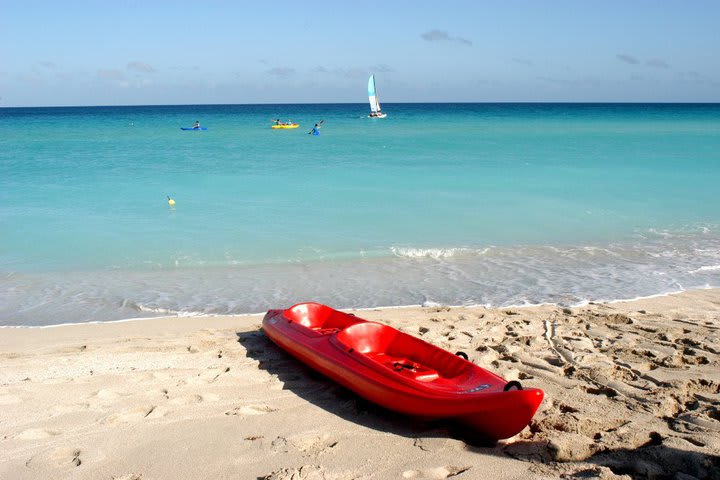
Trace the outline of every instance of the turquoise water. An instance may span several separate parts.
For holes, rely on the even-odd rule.
[[[439,303],[505,305],[551,302],[570,305],[595,300],[621,299],[720,285],[720,105],[562,104],[387,104],[387,119],[367,119],[367,105],[259,105],[108,107],[0,109],[0,325],[33,325],[110,320],[171,314],[254,313],[307,300],[322,301],[339,308]],[[296,130],[271,130],[271,118],[300,122]],[[198,119],[208,131],[180,131]],[[323,119],[320,137],[306,134]],[[175,207],[168,206],[166,194],[175,199]]]

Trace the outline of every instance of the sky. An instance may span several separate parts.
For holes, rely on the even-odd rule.
[[[336,1],[154,0],[0,0],[0,107],[33,106],[303,103],[366,103],[368,75],[375,74],[378,94],[383,104],[398,102],[720,102],[720,0],[394,0]]]

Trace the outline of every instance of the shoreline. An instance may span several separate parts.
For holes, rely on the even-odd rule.
[[[451,351],[464,350],[473,362],[505,378],[545,390],[546,397],[529,427],[513,438],[486,446],[455,435],[446,425],[425,423],[378,409],[308,369],[278,349],[259,330],[262,315],[153,318],[151,323],[143,320],[66,325],[56,328],[9,328],[0,330],[0,427],[0,477],[23,479],[58,478],[113,478],[127,480],[158,478],[378,479],[385,478],[551,478],[580,475],[584,478],[622,479],[682,474],[715,479],[720,471],[720,289],[704,289],[624,302],[594,303],[579,307],[542,306],[490,308],[478,307],[421,306],[352,310],[365,319],[383,322]]]
[[[391,305],[372,307],[340,308],[338,310],[349,311],[396,310],[419,308],[451,308],[455,309],[464,308],[479,308],[494,309],[515,308],[520,309],[542,307],[548,306],[562,308],[578,308],[596,304],[610,304],[640,301],[682,294],[689,292],[720,289],[720,287],[706,286],[635,297],[624,299],[602,300],[584,300],[575,304],[567,305],[557,303],[545,302],[534,304],[513,304],[498,306],[490,304],[448,305],[432,302],[427,302],[423,304]],[[264,312],[225,314],[199,313],[179,313],[175,315],[161,315],[153,317],[137,317],[109,320],[101,320],[85,322],[75,322],[41,325],[0,325],[0,330],[5,329],[41,329],[80,325],[107,324],[120,323],[138,321],[148,321],[177,318],[206,318],[243,317],[264,316]],[[288,308],[293,305],[270,306],[267,308]]]

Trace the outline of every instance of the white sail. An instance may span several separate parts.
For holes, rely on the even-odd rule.
[[[376,113],[380,111],[381,111],[381,109],[378,101],[377,96],[374,96],[369,98],[371,111],[372,113]]]
[[[368,82],[368,94],[371,112],[376,114],[380,109],[380,108],[375,88],[374,75],[371,75]]]
[[[377,116],[382,117],[387,116],[381,112],[381,109],[376,91],[375,84],[374,75],[371,75],[368,82],[368,94],[371,112],[371,116]]]

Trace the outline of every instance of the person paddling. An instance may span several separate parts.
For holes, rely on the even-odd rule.
[[[324,120],[319,121],[321,122],[315,124],[313,128],[308,134],[312,134],[312,135],[316,136],[320,134],[319,130]]]

